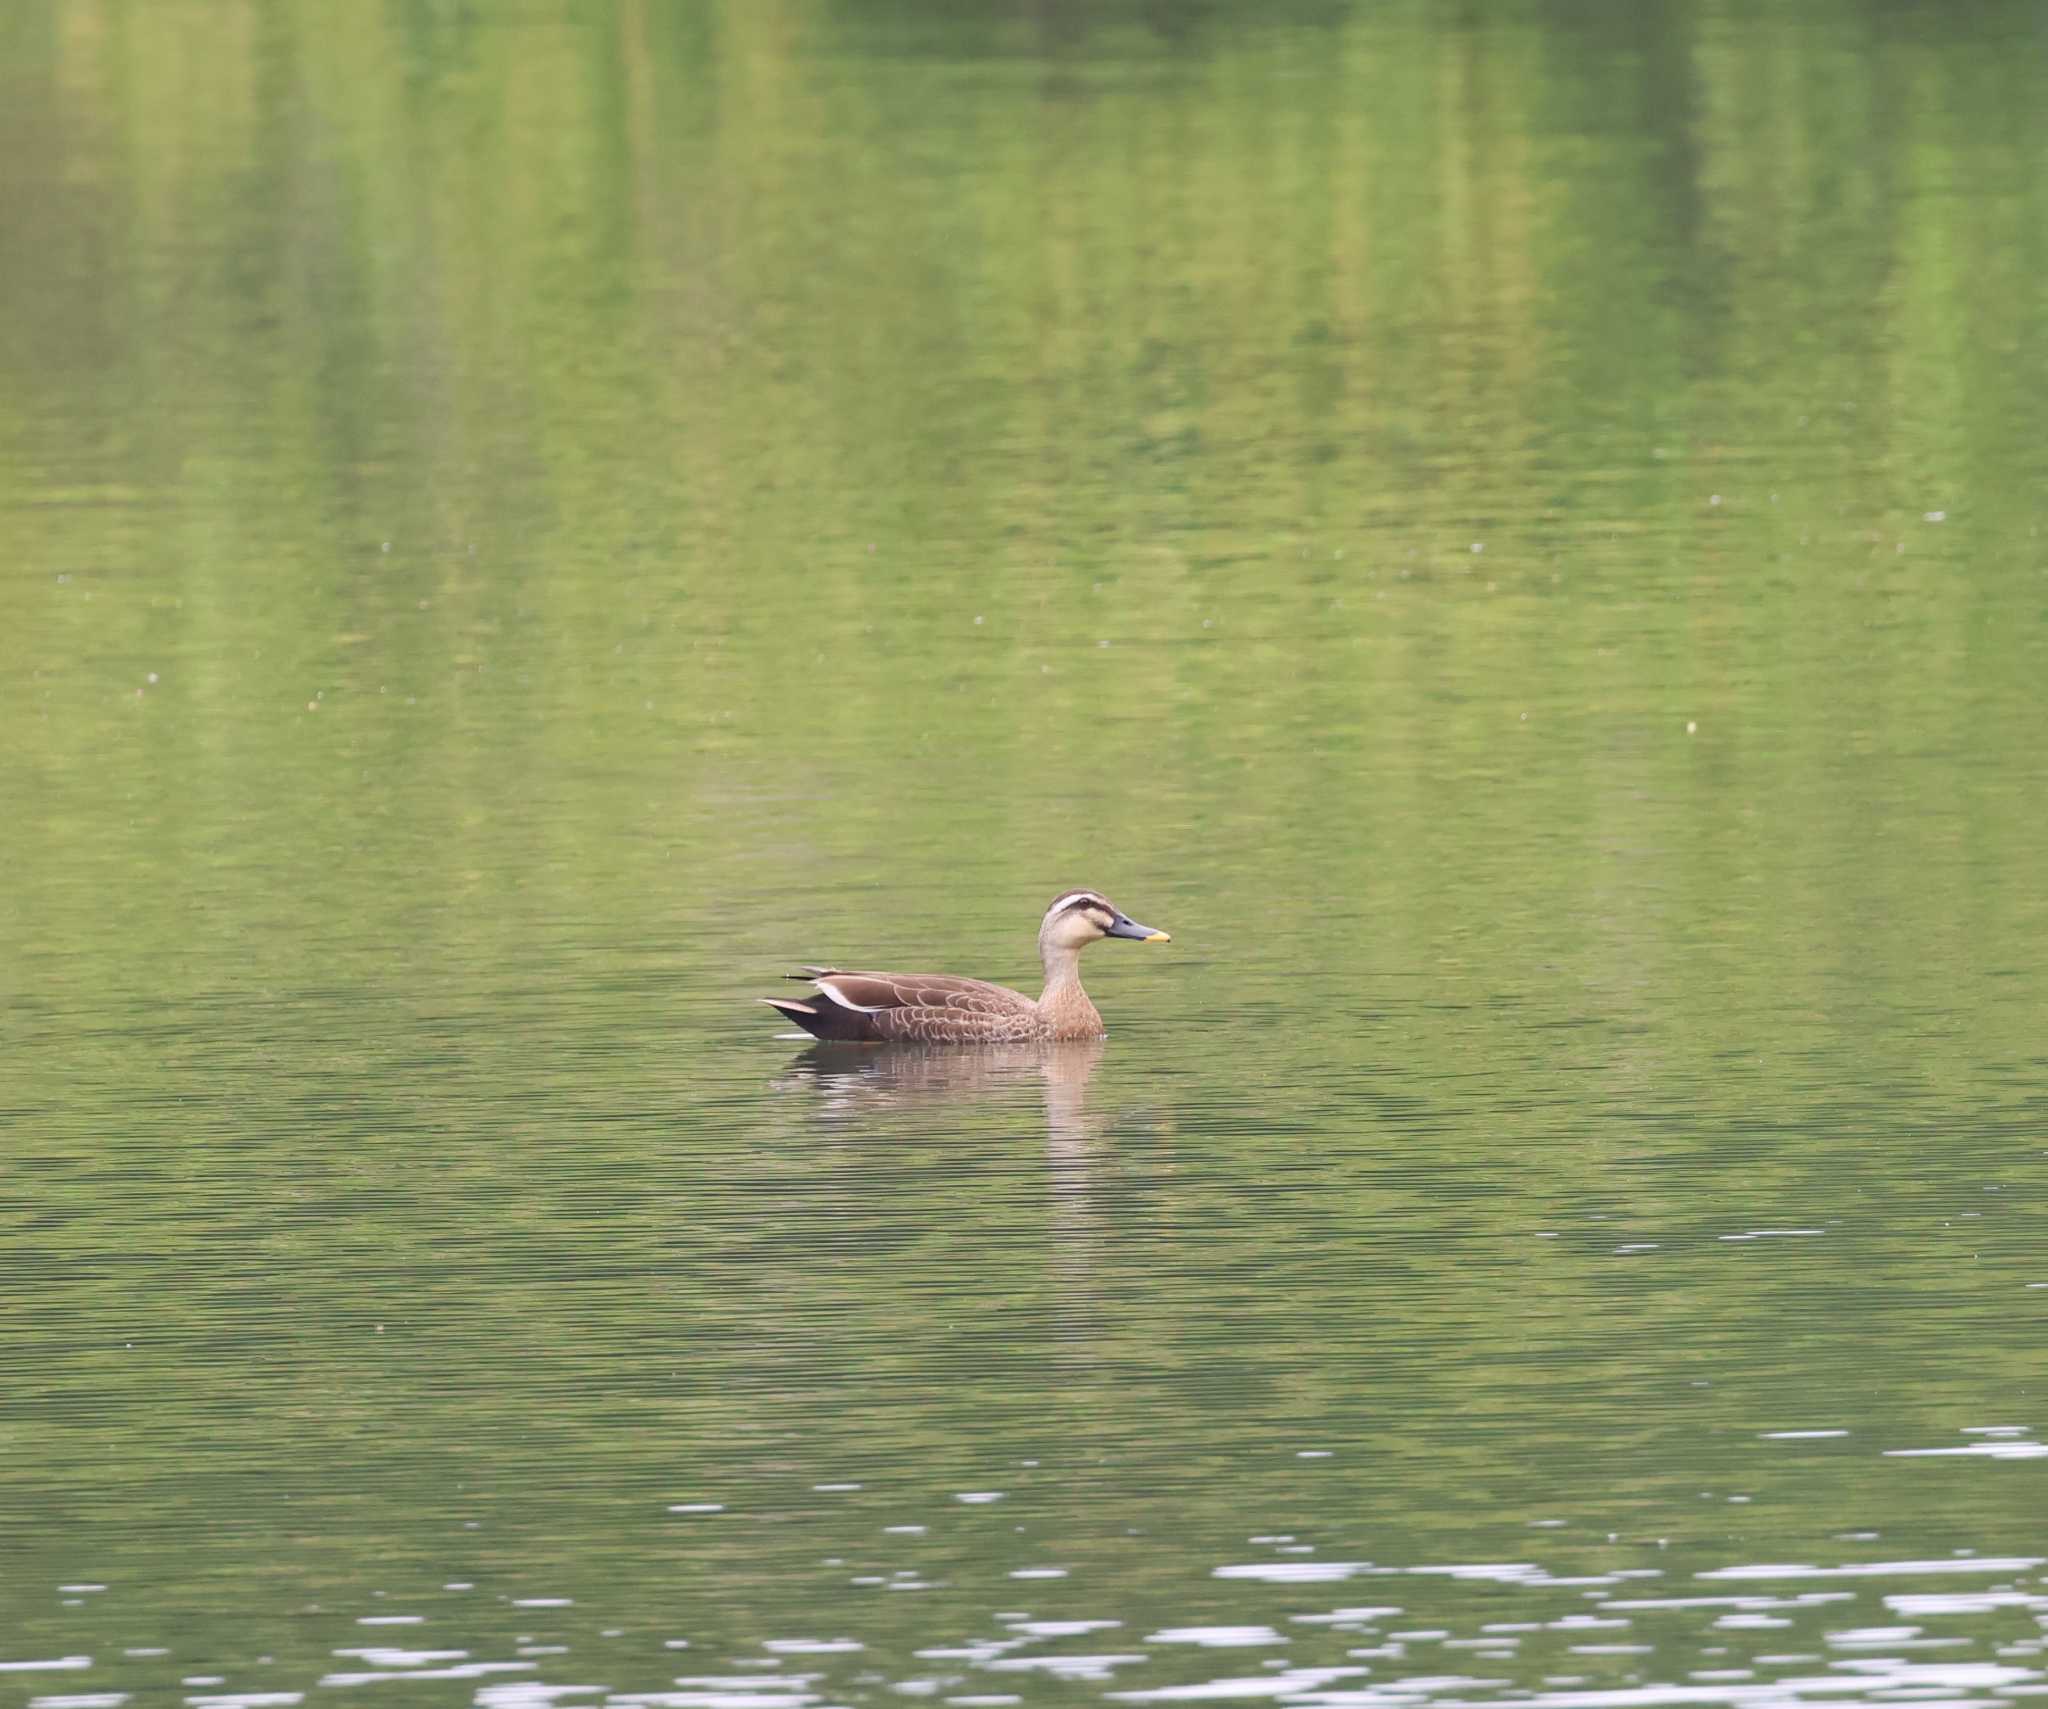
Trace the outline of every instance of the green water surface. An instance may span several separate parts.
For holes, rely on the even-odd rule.
[[[1268,1701],[1310,1709],[2023,1704],[2048,1674],[2048,13],[2020,1],[892,0],[16,0],[0,18],[0,1695],[47,1708],[389,1704],[640,1709]],[[1045,1052],[819,1054],[753,1001],[803,960],[1031,979],[1039,910],[1085,884],[1175,937],[1088,952],[1107,1043]]]

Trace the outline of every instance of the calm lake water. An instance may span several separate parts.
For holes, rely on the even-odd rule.
[[[1309,1709],[2019,1703],[2048,1689],[2048,25],[2030,3],[1207,0],[539,0],[526,4],[15,0],[0,25],[0,1694],[43,1708],[330,1704],[675,1709],[1267,1701]],[[1088,884],[1176,940],[1089,952],[1107,1043],[1042,1052],[819,1054],[753,1001],[806,959],[1030,979],[1039,910]]]

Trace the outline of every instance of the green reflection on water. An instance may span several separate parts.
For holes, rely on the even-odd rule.
[[[326,1655],[375,1589],[562,1595],[639,1637],[669,1633],[677,1597],[728,1647],[814,1612],[911,1670],[932,1605],[846,1589],[887,1522],[924,1523],[959,1622],[1011,1604],[1040,1536],[1077,1574],[1026,1603],[1099,1609],[1105,1579],[1128,1586],[1118,1646],[1237,1606],[1206,1575],[1282,1532],[1380,1562],[1851,1558],[1860,1527],[1934,1551],[2031,1547],[2011,1463],[1882,1458],[2037,1419],[2043,1068],[2044,297],[2048,111],[2030,6],[1110,6],[135,7],[39,0],[0,23],[0,750],[9,1398],[0,1411],[22,1645],[152,1644],[187,1614],[231,1662]],[[1026,978],[1038,909],[1086,882],[1175,933],[1170,950],[1089,958],[1111,1043],[1080,1063],[820,1062],[747,1002],[812,956]],[[1576,1664],[1660,1680],[1697,1662],[1697,1633],[1652,1658]],[[83,1576],[127,1600],[59,1611],[50,1587]],[[535,1615],[459,1615],[476,1654]]]

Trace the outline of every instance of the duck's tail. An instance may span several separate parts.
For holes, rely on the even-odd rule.
[[[811,1002],[780,999],[759,999],[818,1038],[830,1040],[853,1041],[871,1039],[874,1035],[866,1024],[868,1018],[864,1013],[844,1008],[827,996],[822,994]]]

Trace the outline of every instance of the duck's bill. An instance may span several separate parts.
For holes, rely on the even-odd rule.
[[[1111,937],[1150,942],[1171,942],[1170,934],[1139,923],[1121,915],[1107,933]]]

